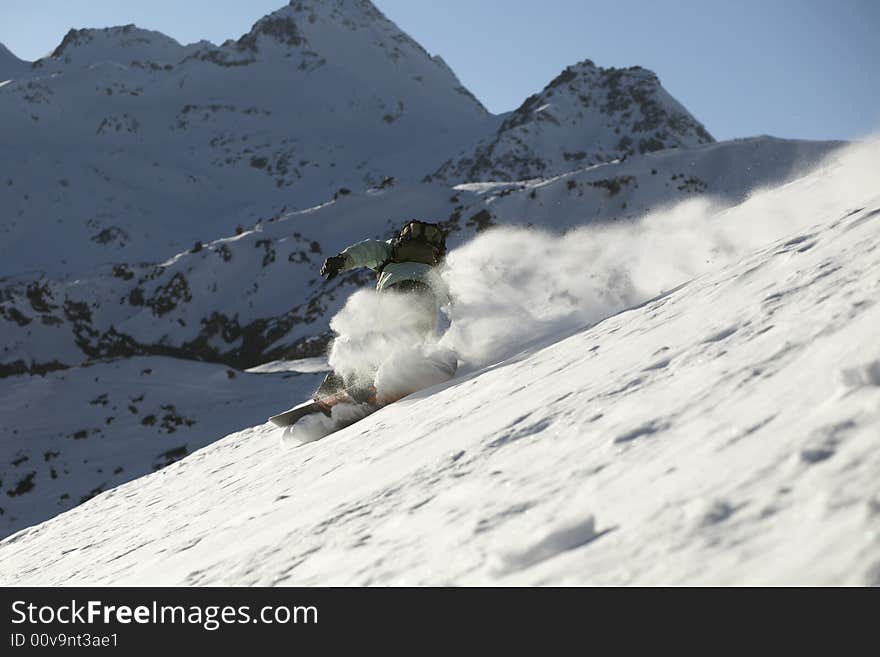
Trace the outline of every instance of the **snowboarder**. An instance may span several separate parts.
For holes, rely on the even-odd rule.
[[[446,234],[438,224],[417,220],[412,220],[405,224],[395,237],[386,241],[368,239],[348,247],[338,254],[327,258],[319,273],[329,281],[345,271],[363,267],[375,270],[378,275],[376,289],[381,294],[399,294],[407,296],[409,315],[406,328],[413,330],[422,340],[436,333],[440,307],[449,299],[437,270],[446,253]],[[346,385],[338,374],[330,372],[316,393],[316,399],[343,389],[359,401],[369,399],[375,391],[369,386]]]
[[[437,224],[412,219],[390,241],[366,240],[348,247],[338,254],[327,258],[319,273],[330,281],[342,272],[361,267],[373,269],[378,273],[377,290],[380,295],[404,295],[405,304],[392,304],[395,327],[417,347],[436,334],[440,307],[450,299],[437,271],[446,254],[445,233]],[[331,410],[340,406],[356,407],[355,412],[332,421],[333,431],[415,390],[451,377],[458,366],[453,353],[436,349],[411,372],[381,395],[377,393],[375,382],[346,378],[335,372],[329,373],[310,401],[305,402],[268,419],[277,426],[291,427],[306,416],[332,416]]]

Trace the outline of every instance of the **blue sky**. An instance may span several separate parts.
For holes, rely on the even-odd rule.
[[[373,0],[381,10],[433,54],[440,54],[465,84],[493,112],[512,110],[571,63],[588,58],[601,66],[640,65],[655,71],[666,88],[721,140],[759,134],[812,139],[861,137],[880,128],[880,0],[551,0]],[[51,52],[70,27],[100,27],[130,23],[163,32],[186,44],[204,38],[217,43],[240,36],[261,16],[283,6],[284,0],[0,0],[0,41],[21,58],[32,60]]]

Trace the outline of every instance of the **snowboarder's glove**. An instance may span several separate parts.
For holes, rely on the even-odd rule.
[[[340,272],[344,270],[346,262],[346,256],[342,254],[336,255],[326,259],[320,271],[320,275],[325,277],[328,281],[337,276]]]

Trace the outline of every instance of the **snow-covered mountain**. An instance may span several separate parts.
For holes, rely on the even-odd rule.
[[[590,59],[567,68],[540,92],[527,98],[521,106],[507,117],[494,135],[445,163],[429,178],[454,183],[484,181],[512,181],[555,176],[575,168],[665,149],[711,143],[713,139],[703,126],[677,101],[666,92],[653,72],[637,67],[623,69],[597,67]]]
[[[129,27],[71,30],[50,57],[35,62],[32,71],[0,88],[0,156],[15,166],[3,170],[0,201],[7,210],[0,222],[0,274],[36,269],[71,272],[96,264],[117,261],[156,261],[196,242],[231,233],[239,223],[247,227],[286,208],[306,208],[329,199],[339,188],[362,190],[387,178],[417,180],[459,149],[494,129],[498,123],[464,87],[441,59],[429,55],[366,0],[296,1],[258,21],[246,35],[217,47],[204,42],[184,47],[160,33]]]
[[[877,585],[880,581],[880,452],[880,346],[880,199],[877,188],[880,141],[835,155],[808,177],[757,194],[736,207],[719,211],[697,199],[653,213],[640,223],[586,228],[565,239],[524,229],[489,231],[451,253],[447,279],[458,297],[448,342],[473,358],[455,380],[411,396],[325,439],[289,451],[279,444],[278,430],[266,424],[236,432],[159,471],[99,495],[48,522],[24,530],[0,543],[0,580],[5,584],[337,585],[392,584],[699,584]],[[482,321],[500,341],[484,351],[473,328]],[[587,260],[593,264],[587,278],[573,264]],[[494,281],[491,296],[476,294]],[[491,255],[492,267],[474,267]]]

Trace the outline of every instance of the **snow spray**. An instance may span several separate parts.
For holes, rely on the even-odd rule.
[[[880,179],[880,140],[874,139],[836,151],[819,164],[817,174],[776,188],[754,191],[748,200],[730,209],[710,198],[702,197],[651,212],[640,219],[585,226],[560,235],[528,228],[493,228],[449,253],[442,276],[453,300],[450,327],[440,342],[461,358],[460,372],[504,360],[528,347],[554,341],[562,334],[586,327],[663,294],[707,271],[729,264],[760,248],[773,248],[774,242],[799,235],[840,207],[855,202]]]

